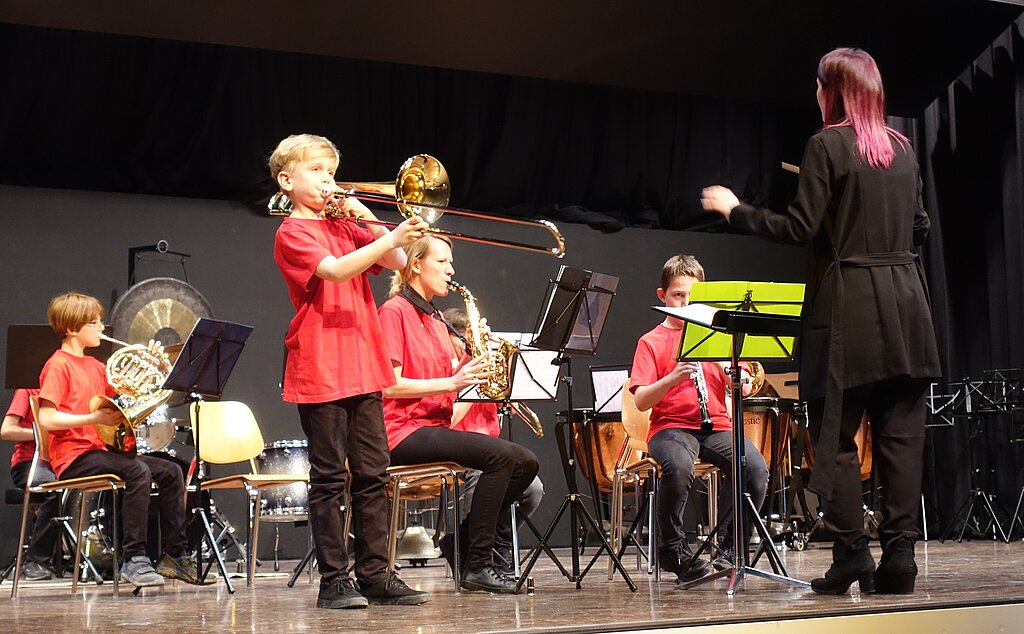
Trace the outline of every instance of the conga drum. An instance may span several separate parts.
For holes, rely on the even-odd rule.
[[[576,456],[579,466],[585,478],[597,486],[600,492],[611,493],[616,461],[624,445],[626,436],[622,421],[603,415],[594,415],[591,410],[577,410],[574,415],[583,417],[583,424],[573,425],[573,439]],[[583,425],[587,425],[586,435],[583,432]],[[585,441],[584,434],[590,445]]]
[[[872,473],[872,443],[871,426],[870,421],[866,413],[865,413],[854,439],[858,450],[858,455],[860,466],[860,475],[862,481],[870,478]],[[814,449],[812,444],[809,429],[807,433],[806,451],[804,461],[805,468],[813,469],[814,465]]]

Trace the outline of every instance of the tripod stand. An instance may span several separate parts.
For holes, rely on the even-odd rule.
[[[164,383],[163,388],[184,391],[189,395],[196,465],[196,489],[198,500],[192,514],[202,522],[206,542],[229,592],[235,593],[213,530],[215,513],[209,498],[204,499],[203,483],[205,476],[200,442],[201,422],[201,406],[205,396],[218,398],[223,394],[224,386],[253,327],[229,322],[200,318],[195,324],[180,353],[174,367]],[[201,582],[205,579],[214,562],[203,568],[203,545],[201,541],[196,548],[197,569]]]
[[[986,448],[986,443],[967,442],[967,456],[970,486],[969,494],[939,538],[941,544],[954,533],[959,525],[960,530],[956,540],[962,543],[969,526],[973,526],[974,533],[984,537],[991,529],[993,541],[997,537],[1009,544],[1009,533],[1004,531],[992,504],[993,495],[986,490],[980,480],[982,469],[976,465],[974,453],[979,443],[982,449]],[[981,425],[982,417],[972,415],[967,421],[969,438],[977,439],[982,435]],[[985,525],[981,525],[981,514],[985,516]],[[1013,528],[1013,523],[1011,519],[1010,532]]]
[[[745,440],[743,429],[741,369],[739,363],[740,358],[792,356],[792,341],[784,341],[799,334],[800,318],[789,314],[767,314],[759,312],[753,297],[756,291],[761,302],[766,301],[790,312],[798,311],[803,295],[803,285],[722,282],[702,284],[694,287],[690,298],[727,306],[730,310],[699,304],[678,308],[658,307],[654,309],[687,323],[680,339],[679,359],[722,358],[724,342],[731,363],[733,412],[732,447],[732,479],[733,495],[732,524],[735,566],[679,586],[684,589],[728,576],[727,595],[733,595],[740,581],[748,574],[796,586],[808,587],[807,583],[790,577],[772,544],[772,540],[749,494],[744,492]],[[747,564],[745,521],[748,515],[762,540],[762,546],[772,565],[774,573],[765,572]],[[706,541],[697,552],[691,562],[710,544]],[[748,351],[744,346],[749,335],[751,344]],[[743,297],[739,301],[730,298],[738,293]],[[717,337],[718,341],[712,341],[716,333],[726,335]],[[717,525],[708,539],[717,534]]]
[[[568,492],[543,537],[527,517],[525,523],[538,539],[529,561],[523,570],[516,587],[517,591],[521,589],[542,552],[547,554],[564,576],[580,588],[583,579],[603,552],[607,553],[632,592],[637,589],[599,526],[586,508],[576,481],[576,456],[571,434],[576,422],[574,418],[572,373],[570,352],[594,355],[618,279],[610,276],[562,266],[557,279],[549,282],[545,305],[540,315],[538,333],[532,345],[538,348],[557,351],[558,355],[552,363],[566,366],[566,371],[561,380],[567,387],[567,420],[556,425],[557,441]],[[548,544],[556,528],[567,510],[570,521],[571,572],[565,568]],[[588,565],[580,570],[580,522],[600,537],[601,544]],[[583,426],[583,435],[589,434],[588,427]],[[589,440],[585,438],[585,445],[589,447]]]

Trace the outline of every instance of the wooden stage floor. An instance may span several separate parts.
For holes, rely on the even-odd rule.
[[[260,573],[253,588],[246,588],[244,578],[234,580],[238,592],[230,596],[222,583],[199,588],[176,582],[132,596],[130,586],[123,586],[121,596],[114,600],[110,585],[86,584],[77,596],[71,595],[68,580],[20,584],[18,600],[9,599],[9,581],[0,586],[0,632],[47,633],[76,631],[279,632],[332,631],[372,632],[376,634],[418,632],[609,632],[660,628],[685,630],[688,626],[730,623],[763,622],[856,614],[888,613],[962,606],[1024,604],[1024,543],[964,542],[918,543],[918,562],[921,570],[915,595],[894,596],[850,594],[830,597],[750,576],[731,599],[722,580],[680,592],[668,577],[660,584],[643,572],[632,573],[639,590],[632,594],[620,576],[607,580],[603,558],[583,581],[581,590],[564,578],[545,556],[534,569],[535,595],[504,596],[475,593],[455,594],[440,559],[423,568],[404,568],[403,577],[410,585],[433,593],[431,602],[417,607],[375,606],[362,610],[324,610],[314,608],[317,584],[310,584],[305,574],[291,590],[285,585],[293,562],[282,565],[282,573]],[[791,576],[806,580],[821,575],[829,564],[830,548],[813,543],[806,551],[782,553]],[[558,550],[563,562],[568,565],[568,551]],[[626,566],[631,572],[636,558],[629,558]],[[768,569],[764,560],[757,567]]]

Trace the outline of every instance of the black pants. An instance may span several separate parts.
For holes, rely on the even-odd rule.
[[[880,490],[882,521],[878,530],[883,543],[898,537],[918,538],[917,526],[921,491],[925,434],[926,408],[923,396],[926,383],[922,381],[904,378],[888,380],[844,390],[839,445],[836,458],[834,487],[831,502],[824,505],[824,518],[838,540],[847,545],[866,535],[863,519],[863,497],[858,451],[854,438],[866,412],[870,420],[872,436],[872,460]],[[808,402],[812,439],[816,442],[821,427],[824,404],[823,398]]]
[[[120,476],[126,482],[122,496],[121,519],[123,530],[122,554],[125,560],[138,555],[145,555],[150,497],[153,482],[157,484],[160,521],[160,532],[164,552],[177,558],[186,552],[184,482],[180,467],[174,463],[160,458],[144,455],[134,457],[111,451],[96,449],[80,454],[62,473],[60,478],[65,479],[110,473]]]
[[[362,583],[372,583],[387,570],[388,509],[387,490],[389,458],[380,391],[370,394],[353,396],[327,403],[298,405],[302,428],[308,440],[310,469],[309,513],[322,584],[329,584],[335,579],[346,575],[349,557],[342,513],[346,491],[350,483],[352,522],[354,535],[355,576]]]
[[[690,487],[694,479],[695,462],[697,458],[715,465],[720,471],[720,480],[718,506],[718,539],[724,546],[731,547],[734,540],[732,524],[733,486],[731,482],[733,443],[733,431],[706,432],[669,427],[658,432],[649,442],[649,453],[662,466],[657,504],[659,547],[678,548],[685,544],[684,511]],[[744,491],[750,495],[755,508],[760,509],[766,496],[768,468],[764,458],[748,439],[744,439]],[[744,521],[744,547],[748,546],[753,530],[753,521]]]
[[[42,564],[48,564],[54,555],[56,540],[59,534],[53,519],[59,515],[60,509],[60,493],[53,492],[45,494],[45,499],[38,507],[36,511],[27,553],[28,560]],[[31,461],[23,461],[11,466],[11,475],[14,486],[23,490],[27,483],[28,475],[31,465]],[[40,461],[35,472],[33,485],[51,482],[56,479],[48,463]]]
[[[392,452],[392,462],[397,465],[410,465],[442,461],[450,461],[482,472],[476,486],[471,507],[466,520],[466,533],[468,537],[467,568],[474,573],[491,563],[491,550],[499,517],[509,514],[510,505],[521,496],[534,479],[539,469],[539,463],[533,452],[515,443],[481,434],[438,427],[425,427],[417,430],[399,444]]]

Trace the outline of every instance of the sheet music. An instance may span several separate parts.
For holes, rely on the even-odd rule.
[[[625,382],[629,377],[629,369],[620,369],[622,370],[593,371],[591,375],[593,385],[595,401],[595,413],[617,413],[622,411],[622,390]]]
[[[533,340],[535,333],[501,332],[492,332],[494,336],[508,341],[520,347],[520,352],[513,356],[512,392],[509,401],[549,401],[555,399],[560,375],[560,366],[552,363],[557,355],[555,351],[540,350],[529,348],[526,343]],[[493,400],[479,393],[478,386],[470,386],[458,394],[458,401],[488,401]],[[493,348],[497,345],[492,343]]]
[[[685,321],[693,323],[709,328],[712,326],[713,320],[715,315],[719,309],[705,304],[696,303],[681,307],[675,307],[657,306],[651,307],[656,311],[664,313]]]

